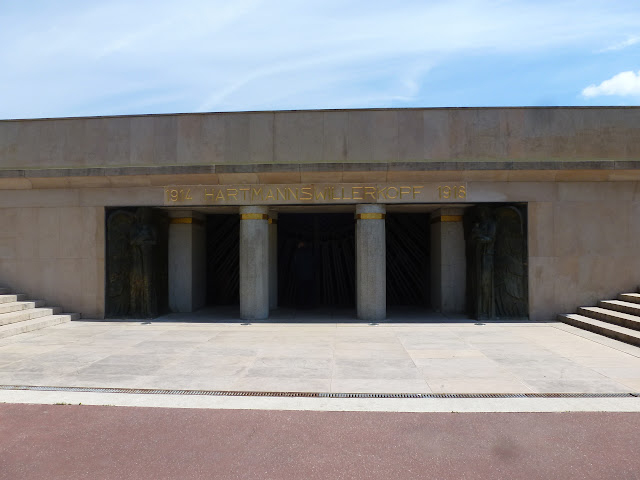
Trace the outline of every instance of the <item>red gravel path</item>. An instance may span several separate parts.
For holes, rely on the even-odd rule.
[[[214,410],[48,405],[23,405],[1,404],[0,409],[0,479],[180,479],[203,478],[272,479],[383,479],[464,479],[487,478],[531,479],[640,479],[640,414],[616,413],[393,413]]]

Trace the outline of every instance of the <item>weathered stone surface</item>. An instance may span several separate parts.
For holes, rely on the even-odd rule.
[[[260,206],[245,206],[240,208],[241,221],[240,226],[240,318],[248,320],[266,319],[269,314],[269,240],[268,207]]]
[[[356,214],[365,217],[357,220],[356,229],[356,302],[358,318],[369,321],[377,321],[386,319],[386,289],[385,224],[384,215],[386,210],[384,205],[369,205],[361,204],[356,206]],[[372,213],[377,218],[365,218]]]
[[[537,164],[536,169],[547,163],[564,162],[563,168],[592,168],[610,168],[596,163],[636,162],[640,156],[640,109],[611,107],[589,108],[538,108],[390,109],[368,110],[265,112],[165,115],[7,121],[0,121],[0,169],[110,167],[140,166],[145,167],[163,166],[252,165],[264,164],[383,163],[412,162],[449,164],[463,162],[454,168],[509,168],[508,162]]]

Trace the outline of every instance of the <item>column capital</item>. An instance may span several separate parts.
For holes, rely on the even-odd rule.
[[[168,212],[169,220],[170,225],[182,225],[186,224],[195,225],[203,225],[205,220],[205,215],[195,211],[189,210],[172,210]]]
[[[266,206],[253,205],[255,206],[241,206],[239,209],[239,213],[242,214],[250,214],[254,213],[261,214],[269,214],[269,208]]]
[[[386,205],[382,204],[356,204],[356,215],[369,214],[373,213],[374,214],[386,214]]]
[[[442,222],[462,222],[464,214],[465,208],[463,207],[444,207],[436,210],[431,213],[430,219],[431,224]]]
[[[262,206],[241,206],[240,209],[240,216],[241,220],[269,220],[268,207]]]

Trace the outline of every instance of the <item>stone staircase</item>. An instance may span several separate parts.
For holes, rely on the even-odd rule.
[[[640,293],[624,293],[619,295],[617,300],[608,300],[600,301],[596,307],[580,307],[577,314],[562,314],[557,317],[559,321],[640,347]]]
[[[31,301],[25,299],[26,295],[9,293],[8,289],[0,287],[0,339],[18,334],[40,329],[74,320],[79,319],[79,314],[60,314],[61,310],[59,307],[45,307],[45,302],[40,300]]]

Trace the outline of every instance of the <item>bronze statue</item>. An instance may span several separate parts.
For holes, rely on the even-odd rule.
[[[130,237],[130,244],[132,248],[132,259],[130,283],[131,301],[131,311],[145,318],[149,318],[157,315],[157,300],[155,296],[153,264],[153,248],[157,242],[157,232],[152,223],[151,211],[147,208],[139,208],[136,213],[136,222],[132,227]]]
[[[124,210],[118,210],[110,213],[107,220],[107,256],[106,260],[107,274],[107,283],[106,314],[111,317],[117,317],[128,316],[130,311],[130,279],[132,259],[132,250],[130,246],[130,232],[135,220],[134,213]]]
[[[467,215],[467,227],[468,279],[470,306],[472,315],[478,320],[495,318],[494,295],[494,248],[496,233],[496,222],[492,210],[485,206],[476,207]]]
[[[526,318],[528,313],[527,274],[526,207],[515,205],[499,205],[479,205],[468,210],[464,217],[465,227],[467,262],[467,299],[469,314],[480,320],[496,318]]]
[[[157,301],[154,282],[154,247],[157,242],[157,232],[154,226],[150,208],[139,208],[134,212],[123,209],[109,213],[107,224],[107,315],[113,317],[135,317],[148,318],[157,315]]]
[[[494,280],[496,315],[501,318],[520,318],[527,317],[528,311],[526,247],[524,214],[517,206],[504,206],[496,209],[497,227],[495,246]]]

